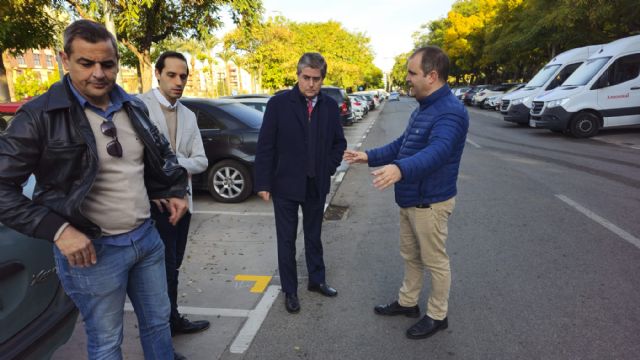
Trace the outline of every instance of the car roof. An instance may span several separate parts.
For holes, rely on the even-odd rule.
[[[273,95],[267,94],[240,94],[242,95],[226,96],[218,97],[221,99],[244,99],[263,98],[269,98]]]

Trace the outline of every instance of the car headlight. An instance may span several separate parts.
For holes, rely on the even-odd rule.
[[[564,99],[559,99],[547,102],[546,106],[548,107],[546,108],[551,108],[555,107],[562,106],[568,102],[569,98],[562,98]]]
[[[511,105],[518,105],[524,103],[526,104],[528,101],[530,97],[528,95],[527,97],[519,98],[511,100]]]

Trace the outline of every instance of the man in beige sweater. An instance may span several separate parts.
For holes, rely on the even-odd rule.
[[[191,175],[201,173],[207,169],[208,163],[195,114],[178,101],[182,95],[187,82],[189,71],[186,59],[181,53],[168,51],[161,54],[155,64],[155,75],[158,80],[158,87],[140,96],[140,98],[148,108],[150,117],[164,136],[168,139],[180,165],[187,169],[191,180]],[[165,261],[167,277],[168,293],[171,304],[171,312],[170,323],[172,335],[180,333],[193,333],[207,329],[210,324],[207,320],[191,321],[178,313],[177,300],[177,294],[179,270],[183,260],[188,236],[191,214],[189,210],[175,226],[169,222],[169,213],[165,203],[157,199],[151,207],[151,216],[155,220],[156,226],[165,245]],[[192,198],[189,194],[190,211],[192,209]]]

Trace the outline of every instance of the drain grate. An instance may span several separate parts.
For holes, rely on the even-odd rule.
[[[333,221],[342,220],[345,218],[348,211],[349,207],[345,206],[341,206],[330,204],[327,208],[324,214],[324,219],[328,221]]]

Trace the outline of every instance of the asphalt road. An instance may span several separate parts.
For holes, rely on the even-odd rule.
[[[471,126],[461,168],[456,208],[450,222],[448,248],[452,263],[453,281],[450,302],[449,329],[425,340],[407,340],[403,332],[416,320],[402,317],[386,318],[374,315],[372,306],[394,300],[402,277],[402,263],[398,251],[398,212],[391,189],[380,193],[371,186],[370,170],[364,166],[351,166],[333,200],[334,205],[348,206],[344,220],[324,222],[323,234],[329,283],[338,289],[339,296],[330,300],[300,288],[301,312],[293,316],[285,312],[281,295],[275,302],[249,349],[241,355],[224,352],[223,359],[615,359],[637,359],[640,353],[640,209],[640,129],[605,132],[595,139],[576,140],[546,131],[519,127],[504,122],[498,114],[470,108]],[[386,144],[401,133],[416,102],[406,97],[399,102],[388,103],[362,146],[368,148]],[[423,307],[429,287],[427,282],[421,298]],[[300,257],[299,273],[305,275],[304,261]]]

